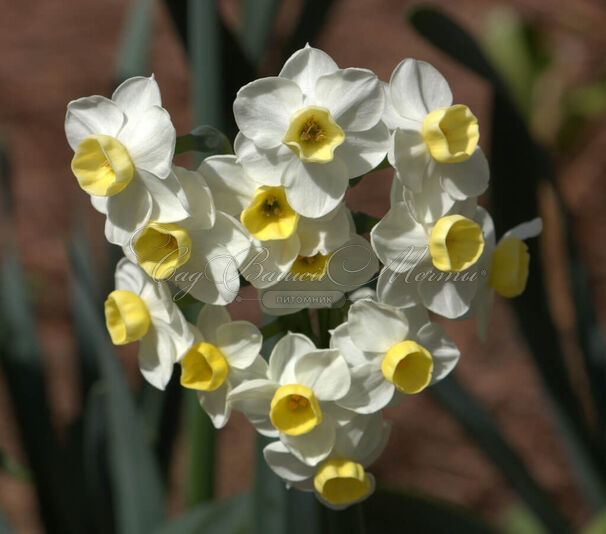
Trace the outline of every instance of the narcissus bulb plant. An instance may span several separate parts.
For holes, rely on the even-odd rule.
[[[489,184],[489,167],[481,148],[480,125],[471,107],[454,99],[445,78],[428,63],[405,58],[386,82],[365,68],[340,68],[328,54],[309,45],[291,55],[277,75],[252,81],[239,90],[232,107],[238,130],[231,151],[207,155],[195,170],[178,166],[172,161],[179,142],[154,77],[135,77],[121,84],[110,99],[98,95],[69,102],[64,129],[74,155],[70,166],[79,187],[88,194],[94,207],[105,216],[105,236],[127,256],[116,265],[115,288],[104,303],[108,334],[115,345],[139,344],[139,367],[145,380],[163,390],[177,367],[181,386],[194,394],[216,428],[224,428],[234,411],[241,411],[259,433],[273,440],[262,451],[268,466],[289,487],[313,493],[324,506],[341,510],[372,496],[376,482],[369,468],[387,446],[391,426],[382,412],[429,388],[452,373],[462,354],[429,311],[450,320],[477,316],[479,336],[486,336],[494,294],[513,299],[523,292],[529,279],[531,261],[527,240],[541,233],[541,219],[521,224],[497,239],[490,214],[476,202]],[[381,219],[349,211],[344,193],[364,176],[386,166],[394,167],[389,209]],[[254,301],[267,319],[261,328],[245,320],[232,320],[225,304]],[[187,322],[181,309],[197,305],[202,308],[194,325]]]

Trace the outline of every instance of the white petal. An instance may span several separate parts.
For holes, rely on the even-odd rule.
[[[390,82],[390,90],[394,107],[402,117],[423,121],[426,115],[431,111],[439,107],[452,105],[452,94],[445,78],[432,66],[425,62],[408,58],[402,61],[396,68],[392,74]]]
[[[385,434],[389,434],[389,425],[386,425],[380,413],[376,413],[371,415],[359,415],[343,426],[338,433],[334,453],[342,457],[351,459],[360,462],[385,445]],[[365,467],[368,464],[362,463]]]
[[[264,457],[269,467],[281,478],[288,482],[299,482],[307,479],[313,477],[315,470],[313,467],[306,465],[291,454],[283,443],[276,441],[266,446],[263,450]]]
[[[371,414],[376,412],[388,405],[392,398],[394,393],[394,385],[385,379],[379,367],[376,363],[367,363],[351,370],[351,387],[347,395],[337,401],[339,405],[360,414]]]
[[[260,289],[275,285],[290,269],[300,250],[300,241],[297,234],[294,234],[286,240],[274,240],[254,243],[248,257],[241,267],[241,273],[255,288]]]
[[[469,197],[475,197],[480,195],[487,189],[489,180],[489,168],[488,163],[480,147],[477,147],[469,159],[463,162],[447,164],[446,163],[436,164],[433,173],[440,177],[443,188],[456,200],[464,200]]]
[[[510,237],[514,237],[521,240],[524,240],[538,236],[542,231],[543,226],[541,218],[536,218],[532,220],[518,225],[508,231],[503,235],[502,239]]]
[[[299,358],[294,367],[294,372],[297,382],[311,389],[319,401],[330,401],[339,399],[346,395],[350,387],[350,376],[347,363],[339,351],[330,349],[313,350]]]
[[[257,327],[248,321],[233,321],[233,322],[219,326],[217,330],[217,344],[220,349],[227,359],[230,366],[241,369],[245,368],[251,365],[259,354],[263,339],[261,333]]]
[[[339,351],[351,367],[355,367],[369,363],[369,358],[354,344],[349,335],[348,325],[347,321],[338,326],[331,332],[330,347]]]
[[[211,191],[217,209],[233,216],[239,217],[241,211],[247,207],[251,202],[254,192],[258,185],[249,178],[240,165],[236,163],[236,157],[231,155],[220,155],[207,158],[200,164],[198,170],[204,177]]]
[[[398,114],[394,107],[392,102],[390,89],[389,84],[381,81],[381,84],[383,88],[385,97],[385,106],[384,113],[382,117],[382,120],[386,125],[390,131],[392,131],[399,127],[402,121],[402,117]]]
[[[269,378],[281,384],[295,383],[294,365],[298,358],[316,349],[311,340],[302,334],[289,333],[278,341],[273,349],[269,359]]]
[[[421,191],[429,173],[429,170],[433,168],[431,157],[427,149],[426,144],[421,135],[420,131],[409,129],[396,129],[393,135],[393,157],[391,162],[398,172],[398,177],[403,185],[415,192]]]
[[[350,240],[338,248],[331,256],[328,264],[326,281],[331,283],[333,288],[343,292],[351,291],[368,282],[379,269],[379,263],[368,241],[358,234],[351,236]]]
[[[116,289],[125,290],[130,291],[138,295],[140,294],[148,280],[146,275],[140,267],[126,258],[122,258],[118,263],[115,270],[115,285]]]
[[[270,437],[276,437],[280,434],[273,426],[269,417],[271,401],[279,385],[270,380],[262,379],[255,379],[243,383],[231,390],[228,396],[228,402],[230,402],[232,408],[242,412],[259,432]]]
[[[209,231],[208,238],[211,242],[220,243],[226,248],[236,261],[236,265],[240,266],[247,256],[251,246],[251,238],[244,228],[241,223],[232,217],[222,212],[217,212],[216,217],[215,226]]]
[[[317,218],[327,214],[335,208],[343,198],[348,185],[349,175],[347,168],[342,160],[336,157],[329,163],[303,163],[297,159],[292,161],[284,175],[284,182],[287,201],[294,210],[306,217]]]
[[[303,256],[312,256],[318,253],[325,255],[335,250],[342,245],[348,240],[350,233],[348,216],[348,211],[344,204],[340,204],[335,210],[322,218],[312,219],[304,217],[300,218],[297,229],[297,234],[300,240],[300,250],[299,254]]]
[[[188,211],[187,200],[179,182],[172,172],[166,179],[162,180],[142,169],[140,169],[138,173],[144,185],[151,195],[152,201],[152,211],[150,219],[157,223],[172,222],[178,222],[190,216],[190,212]]]
[[[235,120],[240,130],[257,145],[264,148],[270,148],[279,145],[288,128],[291,115],[302,107],[303,101],[301,90],[295,82],[284,78],[268,77],[256,80],[244,86],[238,92],[233,107]]]
[[[131,182],[124,190],[113,196],[109,197],[107,204],[107,217],[105,227],[105,235],[109,242],[115,244],[122,246],[129,245],[131,239],[137,230],[141,229],[149,220],[152,212],[152,202],[150,194],[139,179],[135,178]]]
[[[298,84],[304,95],[308,96],[313,94],[316,83],[319,77],[334,72],[338,70],[338,66],[330,56],[321,50],[308,46],[307,46],[295,52],[285,63],[279,74],[280,77],[292,80]]]
[[[408,325],[404,316],[389,306],[368,300],[354,302],[349,310],[348,321],[348,330],[354,344],[361,350],[367,352],[385,353],[392,347],[406,338],[408,331]]]
[[[426,251],[428,242],[427,234],[423,226],[413,219],[406,204],[402,202],[393,205],[384,217],[371,231],[371,242],[374,250],[381,261],[392,269],[401,272],[411,268]]]
[[[406,202],[413,212],[413,217],[417,220],[426,224],[431,223],[446,215],[453,208],[455,201],[452,196],[443,189],[440,177],[432,173],[425,178],[420,192],[414,193],[411,189],[404,192]]]
[[[218,344],[218,329],[223,325],[230,324],[231,320],[230,314],[226,307],[207,304],[201,309],[196,322],[196,325],[202,335],[204,341],[211,344],[216,345]]]
[[[333,118],[345,132],[368,130],[377,124],[380,120],[384,110],[384,95],[382,87],[376,75],[369,70],[356,68],[346,68],[323,76],[316,82],[314,104],[328,108]]]
[[[174,177],[180,186],[181,190],[179,198],[185,197],[185,205],[191,216],[188,222],[188,225],[197,229],[209,229],[214,225],[216,215],[215,206],[211,192],[203,176],[198,171],[191,171],[178,166],[173,166],[173,172],[163,182],[171,183]]]
[[[198,391],[197,394],[200,405],[208,415],[212,421],[215,428],[219,429],[224,427],[228,422],[231,412],[231,405],[227,402],[228,388],[227,384],[225,383],[214,391]]]
[[[249,366],[243,369],[239,369],[234,367],[230,368],[229,375],[229,380],[232,387],[234,388],[245,382],[255,379],[266,379],[268,372],[268,365],[264,358],[259,353]]]
[[[116,104],[104,97],[100,96],[91,96],[72,101],[68,104],[65,120],[65,131],[68,142],[71,148],[75,150],[82,141],[87,137],[93,134],[101,134],[116,137],[126,120],[125,116]]]
[[[123,112],[129,116],[133,116],[141,113],[154,106],[162,106],[160,90],[154,76],[147,77],[133,77],[123,82],[114,92],[111,99],[118,105]]]
[[[103,214],[107,214],[107,204],[109,197],[98,197],[90,194],[91,203],[95,210]]]
[[[298,158],[291,149],[282,144],[272,148],[261,148],[257,146],[249,139],[240,132],[236,136],[234,144],[235,153],[237,157],[237,162],[243,166],[246,172],[256,183],[256,188],[260,184],[270,186],[281,186],[283,175],[290,161]]]
[[[409,271],[402,274],[384,267],[379,276],[377,283],[377,295],[380,302],[397,307],[409,307],[414,306],[420,302],[420,298],[417,290],[417,286],[413,275],[414,271]]]
[[[384,160],[390,145],[390,137],[389,132],[384,123],[380,121],[374,126],[368,130],[347,133],[345,140],[335,151],[335,155],[341,159],[347,165],[349,176],[360,176],[366,174],[376,167]]]
[[[469,282],[456,282],[451,279],[445,282],[440,282],[436,280],[430,281],[425,280],[419,283],[418,289],[423,305],[431,311],[450,319],[458,318],[465,314],[470,309],[470,305],[477,289],[477,284]],[[442,273],[434,270],[434,273]]]
[[[176,139],[176,132],[169,115],[165,109],[155,106],[135,116],[134,120],[129,120],[118,136],[118,140],[122,142],[127,149],[135,167],[145,170],[161,179],[165,178],[170,174]]]
[[[280,440],[297,459],[306,464],[312,466],[316,465],[327,457],[332,451],[335,441],[335,424],[330,416],[324,415],[321,423],[314,428],[308,433],[296,436],[292,436],[281,433]]]
[[[432,357],[434,366],[432,375],[431,384],[434,384],[447,376],[455,367],[458,362],[460,355],[460,351],[441,326],[435,323],[430,323],[421,328],[418,332],[416,336],[420,344],[428,350]]]

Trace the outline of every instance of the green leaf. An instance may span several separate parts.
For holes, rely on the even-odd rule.
[[[273,25],[277,9],[279,4],[279,0],[245,0],[243,8],[243,22],[241,36],[242,48],[253,65],[255,65],[259,63],[265,53],[271,37]]]
[[[108,425],[108,439],[112,486],[116,517],[117,531],[122,534],[146,534],[154,527],[161,522],[164,516],[164,494],[159,473],[149,445],[142,431],[132,396],[101,319],[93,302],[77,280],[71,280],[70,291],[74,309],[79,320],[77,326],[84,329],[96,351],[98,365],[106,392],[105,396]]]
[[[204,154],[204,157],[217,154],[233,154],[231,145],[226,135],[217,129],[207,125],[203,125],[196,128],[186,135],[177,138],[176,143],[175,154],[179,154],[190,151],[196,151]]]
[[[215,430],[211,420],[199,404],[196,392],[191,390],[186,392],[185,399],[185,425],[187,444],[187,451],[185,499],[185,503],[188,508],[192,508],[213,498],[214,490],[215,464]]]
[[[496,426],[489,415],[472,395],[457,379],[455,375],[451,375],[434,386],[429,390],[434,398],[458,421],[490,460],[498,467],[504,477],[521,498],[537,515],[552,534],[560,533],[566,534],[571,532],[566,520],[562,516],[546,494],[529,473],[521,458],[517,454],[509,445]]]
[[[403,493],[378,489],[373,496],[362,504],[368,533],[395,534],[407,533],[440,534],[494,534],[493,530],[474,517],[465,509],[437,499],[410,493]]]
[[[531,511],[526,506],[516,505],[509,508],[501,521],[503,534],[549,534]]]
[[[154,0],[134,0],[131,5],[129,13],[123,28],[116,63],[116,79],[119,83],[131,77],[147,74],[152,24],[153,8],[155,4]]]
[[[31,481],[31,475],[28,469],[14,458],[6,453],[0,449],[0,469],[6,474],[16,479],[24,481]]]
[[[606,509],[592,519],[588,525],[582,530],[582,534],[606,534]]]
[[[46,531],[50,534],[78,533],[91,528],[82,500],[82,489],[75,483],[74,470],[77,462],[66,463],[52,426],[42,358],[36,337],[36,327],[22,270],[16,251],[12,245],[5,245],[0,284],[0,325],[2,329],[0,352],[0,359],[6,379],[8,391],[36,490],[41,517]]]
[[[362,212],[352,212],[357,234],[362,234],[370,232],[375,225],[379,222],[379,219]]]
[[[249,495],[242,495],[233,498],[205,503],[197,506],[179,518],[164,524],[151,532],[154,534],[246,534],[250,533],[251,501]]]

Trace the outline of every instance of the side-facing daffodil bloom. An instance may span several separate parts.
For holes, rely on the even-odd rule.
[[[185,355],[192,345],[194,337],[183,315],[173,300],[166,284],[150,280],[138,266],[124,258],[117,265],[115,275],[115,290],[110,293],[105,302],[105,311],[106,325],[114,344],[119,345],[140,341],[138,357],[140,370],[146,380],[158,389],[164,389],[171,377],[174,365]]]
[[[351,369],[352,385],[348,394],[336,402],[342,407],[363,414],[374,413],[391,403],[402,398],[402,394],[416,394],[447,376],[457,364],[460,352],[440,325],[430,322],[426,311],[421,308],[398,309],[372,300],[357,300],[351,305],[347,321],[332,331],[331,347],[339,350],[347,360]]]
[[[392,133],[392,143],[388,155],[389,161],[396,170],[396,175],[403,185],[418,194],[428,187],[434,197],[449,197],[453,200],[462,200],[482,194],[488,186],[489,170],[487,160],[478,144],[479,136],[478,121],[468,107],[460,104],[452,105],[453,97],[447,82],[439,72],[428,63],[406,58],[393,71],[389,84],[385,85],[386,105],[383,119]],[[450,201],[445,198],[440,202]]]
[[[290,487],[294,487],[300,490],[313,492],[318,500],[327,507],[337,510],[342,510],[369,497],[375,490],[375,478],[365,469],[381,455],[388,441],[392,423],[386,422],[378,413],[366,416],[357,416],[347,423],[337,429],[334,447],[329,456],[315,466],[310,466],[302,462],[279,440],[266,446],[263,451],[265,459],[270,468]]]
[[[529,273],[530,255],[525,240],[536,237],[542,232],[542,221],[539,217],[518,225],[506,232],[497,243],[492,219],[488,217],[486,236],[486,252],[481,260],[483,267],[487,274],[479,288],[472,302],[468,316],[476,315],[477,331],[480,339],[485,340],[490,319],[495,292],[506,298],[513,298],[522,294],[526,287]]]
[[[310,218],[320,217],[332,211],[342,200],[350,179],[367,173],[383,161],[389,147],[389,132],[381,120],[384,108],[383,88],[375,75],[370,70],[354,68],[340,69],[330,56],[320,50],[307,46],[292,55],[286,62],[278,76],[255,80],[240,89],[234,103],[234,116],[241,133],[236,140],[235,150],[240,162],[251,169],[252,174],[269,187],[283,186],[288,203],[297,213]]]
[[[259,330],[249,321],[232,321],[226,307],[206,305],[199,314],[196,327],[192,326],[194,337],[193,345],[181,361],[181,385],[186,388],[196,390],[201,407],[206,411],[216,428],[223,428],[228,421],[231,413],[231,405],[228,399],[229,392],[238,385],[248,380],[266,377],[267,365],[259,353],[262,343],[262,336]]]
[[[234,408],[244,413],[261,434],[271,437],[279,437],[282,443],[301,461],[313,465],[326,458],[334,446],[336,427],[342,421],[351,418],[352,413],[338,407],[334,402],[346,395],[350,386],[350,375],[346,360],[337,350],[319,349],[304,335],[289,333],[276,344],[270,356],[267,377],[242,383],[231,392],[228,398]]]
[[[351,215],[343,203],[338,204],[331,212],[322,217],[313,219],[302,216],[289,205],[284,188],[280,186],[263,186],[248,173],[246,167],[238,163],[234,156],[212,156],[203,161],[199,168],[211,189],[217,208],[240,220],[254,241],[249,255],[241,265],[241,273],[253,286],[260,289],[275,285],[301,264],[301,258],[326,258],[349,240],[351,232]]]
[[[126,256],[141,267],[154,280],[170,280],[182,290],[176,297],[182,297],[186,293],[206,303],[221,305],[234,301],[239,289],[239,267],[249,255],[251,240],[239,221],[215,208],[211,193],[202,175],[198,172],[175,167],[174,172],[178,179],[186,202],[193,214],[181,221],[168,223],[152,220],[137,230],[123,250]]]
[[[459,318],[468,312],[482,278],[486,276],[480,259],[484,253],[484,228],[488,214],[481,208],[476,206],[474,198],[454,204],[451,212],[432,223],[424,224],[414,218],[414,210],[408,202],[395,202],[385,216],[371,231],[371,243],[377,255],[385,266],[379,277],[377,288],[379,300],[396,307],[409,307],[421,304],[431,311],[448,318]]]
[[[122,246],[128,243],[133,233],[151,219],[161,222],[172,222],[182,220],[190,214],[183,200],[178,180],[170,170],[174,153],[176,134],[168,113],[161,105],[161,95],[153,74],[150,78],[138,77],[127,80],[116,89],[111,100],[101,96],[94,96],[77,99],[68,104],[65,122],[65,132],[70,146],[74,151],[71,167],[81,188],[90,195],[93,207],[106,215],[105,235],[109,242]]]

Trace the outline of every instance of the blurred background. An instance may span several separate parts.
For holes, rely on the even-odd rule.
[[[462,351],[456,382],[438,393],[414,396],[385,414],[395,422],[387,450],[372,469],[383,486],[457,505],[497,532],[606,532],[606,522],[598,520],[605,504],[606,452],[603,419],[606,409],[606,358],[601,332],[606,322],[606,85],[606,8],[601,0],[541,0],[432,2],[429,12],[418,3],[398,0],[273,1],[168,2],[0,0],[0,147],[2,151],[2,261],[12,261],[16,247],[23,269],[19,269],[31,306],[31,338],[37,338],[40,367],[33,371],[27,360],[24,365],[37,378],[18,395],[14,393],[17,370],[11,357],[11,339],[24,331],[10,321],[16,306],[3,285],[3,364],[0,369],[0,513],[16,533],[52,532],[41,506],[40,472],[26,439],[44,440],[21,426],[23,403],[39,397],[47,403],[49,435],[60,444],[69,441],[92,405],[79,361],[83,342],[75,324],[69,280],[77,273],[77,252],[87,249],[92,278],[100,292],[114,258],[103,239],[103,218],[94,211],[69,170],[72,154],[62,130],[67,101],[92,94],[110,95],[116,84],[129,75],[154,72],[179,136],[204,123],[232,132],[226,113],[238,87],[250,75],[275,75],[290,51],[309,41],[331,55],[341,67],[369,67],[384,81],[403,57],[430,61],[449,80],[456,103],[466,103],[480,119],[482,145],[493,165],[510,161],[496,170],[487,199],[500,232],[539,213],[546,225],[534,258],[536,287],[514,305],[497,298],[487,343],[477,341],[473,320],[444,324]],[[236,413],[224,430],[217,433],[213,495],[220,498],[241,494],[251,488],[257,456],[253,428]],[[179,516],[188,508],[188,417],[164,407],[163,417],[174,439],[164,462],[168,517]],[[383,170],[365,178],[346,195],[351,209],[381,217],[387,210],[392,173]],[[136,400],[144,393],[132,346],[118,354]],[[263,321],[254,303],[246,301],[229,305],[233,318]],[[479,57],[444,20],[460,25],[484,56]],[[107,524],[97,522],[98,532],[130,532]],[[230,81],[214,88],[205,73]],[[190,166],[194,158],[185,154],[177,161]],[[107,453],[103,447],[89,451],[96,458]],[[108,501],[101,483],[97,499]]]

